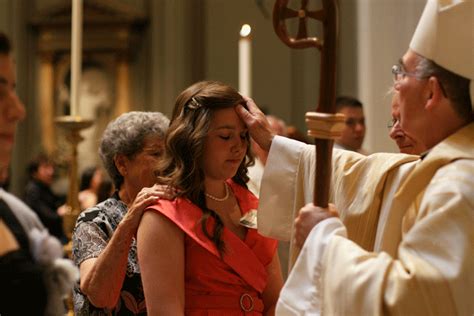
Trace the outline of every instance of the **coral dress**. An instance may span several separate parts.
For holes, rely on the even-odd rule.
[[[205,236],[201,228],[200,220],[202,213],[201,209],[185,198],[178,198],[172,201],[160,200],[154,205],[147,208],[147,212],[153,210],[162,213],[175,223],[185,234],[185,315],[261,315],[263,311],[262,293],[267,284],[267,275],[266,266],[271,262],[276,251],[277,241],[259,235],[256,229],[248,228],[244,241],[226,228],[223,229],[222,238],[225,243],[225,251],[222,259],[214,244]],[[241,209],[242,215],[257,208],[258,200],[251,192],[232,181],[227,182],[233,191]],[[205,224],[211,232],[215,221],[211,216]]]

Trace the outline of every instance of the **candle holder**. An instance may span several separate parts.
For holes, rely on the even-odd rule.
[[[71,146],[72,152],[69,170],[69,187],[66,205],[66,212],[63,217],[63,229],[66,236],[70,241],[71,239],[73,230],[78,216],[81,212],[78,197],[79,190],[78,189],[78,165],[77,161],[78,151],[77,152],[78,144],[84,139],[80,134],[81,130],[88,128],[93,125],[93,120],[85,119],[78,116],[60,116],[55,119],[56,125],[66,131],[66,139]]]

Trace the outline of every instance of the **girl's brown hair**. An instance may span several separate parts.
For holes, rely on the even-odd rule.
[[[187,198],[203,210],[203,215],[201,219],[201,226],[205,235],[214,243],[221,254],[224,250],[224,244],[220,237],[223,229],[223,224],[218,215],[206,206],[204,191],[204,173],[201,167],[205,140],[208,133],[213,112],[217,110],[234,107],[238,104],[245,105],[245,101],[235,89],[223,83],[214,81],[203,81],[194,84],[186,89],[177,97],[173,111],[171,122],[165,140],[165,153],[159,164],[157,172],[158,182],[166,184],[179,190],[179,195]],[[247,167],[255,162],[250,147],[249,137],[247,134],[247,145],[246,156],[240,165],[236,174],[232,179],[237,183],[245,187],[248,180]],[[206,226],[207,219],[211,216],[217,220],[213,232],[208,232]]]

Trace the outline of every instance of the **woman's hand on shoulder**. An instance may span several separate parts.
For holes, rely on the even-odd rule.
[[[156,184],[151,187],[144,187],[137,195],[128,210],[127,213],[121,223],[121,225],[127,225],[131,231],[135,234],[139,224],[142,216],[145,209],[151,205],[152,205],[161,198],[169,200],[174,198],[176,194],[175,190],[169,189],[167,186]]]

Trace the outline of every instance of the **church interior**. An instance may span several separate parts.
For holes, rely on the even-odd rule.
[[[51,315],[88,315],[98,313],[216,315],[276,315],[317,314],[422,314],[432,310],[441,315],[473,310],[472,300],[463,291],[472,275],[472,180],[473,160],[473,62],[466,46],[473,42],[472,0],[0,0],[0,93],[2,109],[0,158],[0,277],[12,290],[3,291],[1,297],[23,295],[23,288],[33,292],[31,306],[7,306],[7,313],[25,308]]]
[[[98,163],[97,146],[99,135],[109,120],[120,113],[132,110],[159,111],[169,116],[176,97],[181,90],[193,83],[202,80],[219,80],[238,88],[238,52],[239,32],[243,23],[251,26],[251,96],[261,108],[305,132],[304,113],[316,108],[319,91],[320,52],[315,48],[291,49],[278,39],[272,25],[273,0],[199,0],[85,0],[83,10],[82,75],[78,115],[94,121],[92,127],[82,130],[84,141],[79,144],[79,171]],[[16,146],[12,162],[10,191],[21,195],[26,181],[25,169],[29,160],[40,152],[52,153],[61,163],[67,161],[70,150],[61,129],[54,123],[55,117],[69,114],[71,2],[60,0],[2,0],[0,4],[0,29],[12,38],[17,70],[17,91],[27,110],[27,116],[17,130]],[[387,151],[396,152],[397,148],[388,136],[387,122],[390,118],[390,98],[388,90],[392,82],[390,68],[403,54],[424,5],[424,0],[397,0],[367,1],[339,0],[339,31],[337,54],[336,95],[351,95],[362,101],[368,127],[363,147],[369,152]],[[319,36],[320,26],[311,20],[308,24],[309,33]],[[288,28],[295,30],[298,22],[289,20]],[[321,1],[309,1],[309,6],[320,7]],[[297,7],[299,2],[292,0],[287,6]]]

